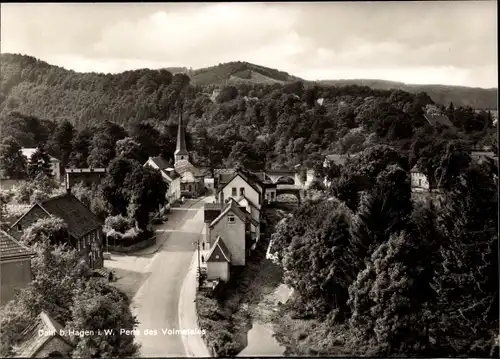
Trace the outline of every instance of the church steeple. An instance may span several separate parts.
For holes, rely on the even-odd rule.
[[[186,147],[185,134],[185,130],[182,119],[182,105],[179,110],[178,130],[177,135],[176,151],[174,152],[175,162],[176,163],[181,160],[189,160],[189,154]]]

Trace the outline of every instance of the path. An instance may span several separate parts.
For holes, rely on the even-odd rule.
[[[141,345],[140,353],[142,357],[185,357],[189,351],[186,345],[193,341],[193,337],[188,340],[181,335],[172,331],[180,329],[179,320],[179,301],[183,284],[187,276],[196,246],[192,243],[198,240],[204,227],[203,216],[203,206],[207,198],[200,201],[190,200],[181,207],[175,208],[169,216],[168,222],[156,227],[157,243],[153,248],[148,248],[128,256],[114,256],[113,266],[141,272],[150,272],[148,277],[136,294],[132,302],[132,310],[139,322],[136,339]],[[192,315],[187,313],[187,319],[182,329],[188,329],[195,330]],[[190,292],[182,295],[185,301]],[[190,313],[190,307],[182,310]],[[201,356],[196,352],[190,355]],[[191,301],[195,299],[193,294]]]

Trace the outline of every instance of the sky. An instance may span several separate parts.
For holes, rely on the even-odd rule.
[[[245,61],[277,69],[308,80],[329,79],[380,79],[416,84],[442,84],[489,88],[498,86],[497,35],[497,0],[481,1],[355,2],[237,3],[81,3],[37,4],[17,3],[1,4],[1,52],[26,54],[65,68],[85,72],[90,71],[112,73],[141,68],[159,68],[177,66],[200,68],[231,61]]]

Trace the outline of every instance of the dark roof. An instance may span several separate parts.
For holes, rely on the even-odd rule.
[[[424,115],[425,119],[433,126],[435,126],[438,124],[442,125],[447,127],[454,128],[453,124],[447,116],[443,114],[429,111],[425,114]]]
[[[180,176],[175,169],[171,168],[168,168],[163,170],[163,172],[164,172],[173,180],[179,177],[181,177]]]
[[[296,171],[296,170],[292,168],[293,169],[283,168],[278,168],[274,169],[270,169],[266,170],[266,172],[275,174],[284,173],[295,173]]]
[[[249,176],[241,171],[236,171],[230,178],[228,181],[219,186],[218,185],[217,193],[218,193],[230,182],[235,178],[239,176],[253,188],[256,192],[260,194],[262,192],[261,191],[257,186],[254,180],[249,178]]]
[[[158,166],[160,170],[162,170],[172,167],[164,157],[160,156],[155,156],[157,157],[150,157],[150,160]]]
[[[208,253],[206,261],[209,262],[220,262],[226,260],[229,264],[231,261],[231,254],[221,237],[219,236],[215,242],[209,253]]]
[[[74,345],[66,339],[65,336],[61,336],[60,334],[63,327],[44,312],[41,312],[39,316],[22,332],[20,343],[13,348],[16,355],[16,357],[22,357],[29,358],[34,357],[41,348],[50,340],[56,336],[65,342],[71,347]],[[38,331],[49,332],[56,334],[54,336],[50,335],[40,335]],[[65,352],[60,354],[66,354]]]
[[[52,216],[61,218],[67,225],[69,234],[75,238],[80,238],[92,231],[102,226],[103,224],[97,216],[90,211],[86,206],[70,193],[65,193],[65,194],[50,198],[44,201],[37,203],[16,222],[14,226],[36,206],[38,206]]]
[[[225,215],[230,211],[236,215],[245,223],[248,219],[247,214],[246,216],[246,211],[240,207],[236,201],[232,198],[231,197],[229,201],[226,205],[215,219],[210,223],[209,227],[211,227],[221,220],[224,216]]]
[[[240,201],[245,200],[249,203],[251,207],[257,208],[249,199],[243,196],[236,201],[238,203],[238,207],[240,208],[247,218],[248,221],[255,226],[258,226],[259,222],[253,218],[249,212],[243,207],[240,205],[239,204]]]
[[[105,168],[65,168],[65,172],[68,173],[106,173],[107,169]]]
[[[182,177],[188,172],[192,173],[193,176],[200,176],[200,174],[196,167],[188,160],[180,160],[175,163],[174,167],[176,172]]]
[[[28,258],[33,256],[34,254],[30,249],[23,245],[11,236],[4,231],[0,230],[0,260],[13,259]]]
[[[207,223],[211,223],[214,219],[218,217],[218,216],[221,212],[223,207],[221,203],[208,203],[204,205],[204,222]]]

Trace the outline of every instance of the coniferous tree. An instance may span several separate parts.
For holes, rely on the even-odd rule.
[[[457,356],[498,356],[498,330],[499,307],[498,298],[498,246],[497,185],[491,166],[471,164],[460,176],[448,195],[439,219],[442,233],[442,240],[439,251],[440,264],[434,278],[434,288],[437,294],[433,332],[437,341],[436,347],[443,353],[452,353]]]
[[[0,174],[6,177],[17,179],[22,179],[26,177],[27,171],[27,160],[23,154],[22,155],[21,147],[14,137],[9,136],[4,139],[0,145]]]
[[[46,151],[45,152],[44,146],[38,146],[35,152],[34,152],[29,160],[28,167],[28,174],[31,179],[36,179],[37,175],[41,173],[45,174],[48,178],[53,178],[53,175],[51,166],[50,157]]]

